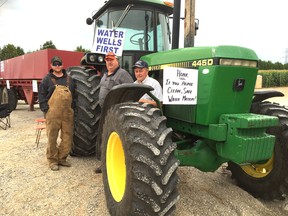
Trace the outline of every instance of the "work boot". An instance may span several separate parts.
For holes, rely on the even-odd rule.
[[[54,171],[58,171],[59,170],[59,166],[56,164],[52,164],[50,167],[51,170]]]
[[[59,163],[58,163],[60,166],[71,167],[71,164],[69,162],[65,161],[59,161]]]
[[[100,174],[98,173],[102,173],[101,166],[99,166],[99,167],[95,169],[95,173]]]

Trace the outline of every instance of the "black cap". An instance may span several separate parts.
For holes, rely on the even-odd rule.
[[[54,56],[51,60],[52,65],[55,61],[56,62],[62,63],[62,59],[58,56]]]
[[[133,69],[137,67],[138,68],[148,68],[148,66],[147,62],[146,62],[142,60],[138,60],[133,66],[132,69],[133,67]]]

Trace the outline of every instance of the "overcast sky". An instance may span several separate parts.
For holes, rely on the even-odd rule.
[[[288,14],[287,12],[288,4],[287,0],[196,0],[195,13],[200,22],[199,29],[195,38],[195,46],[237,45],[247,47],[255,50],[259,58],[263,60],[270,60],[274,62],[278,61],[284,63],[288,57],[288,37],[287,22]],[[78,46],[82,45],[86,49],[92,49],[93,27],[86,24],[85,20],[88,17],[103,4],[104,0],[84,0],[80,1],[68,0],[0,0],[0,48],[9,43],[23,48],[25,52],[36,50],[46,41],[52,40],[58,49],[65,50],[73,50]]]

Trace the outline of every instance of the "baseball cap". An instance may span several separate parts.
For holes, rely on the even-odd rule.
[[[56,62],[62,63],[62,59],[58,56],[54,56],[51,60],[52,65],[55,61]]]
[[[137,67],[138,68],[148,68],[148,66],[147,62],[146,62],[142,60],[138,60],[134,65],[132,68],[133,68],[133,69]]]
[[[112,60],[117,59],[117,58],[116,54],[112,52],[108,52],[105,57],[105,60],[109,60],[108,59]]]

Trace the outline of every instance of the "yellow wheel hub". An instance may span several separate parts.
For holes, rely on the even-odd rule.
[[[260,164],[252,164],[241,166],[242,169],[249,175],[256,178],[262,178],[266,176],[271,172],[273,168],[274,156],[272,156],[266,163]]]
[[[124,196],[126,184],[126,173],[125,156],[123,148],[122,142],[119,136],[116,132],[112,132],[109,137],[107,147],[106,156],[106,160],[107,176],[110,189],[112,195],[116,202],[120,202]]]

